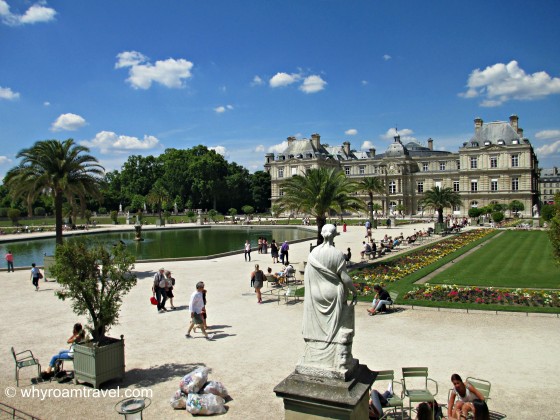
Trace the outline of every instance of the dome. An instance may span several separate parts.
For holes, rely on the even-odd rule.
[[[388,148],[385,153],[386,158],[387,157],[401,157],[408,156],[409,152],[407,148],[402,144],[400,140],[400,136],[396,136],[394,141]]]

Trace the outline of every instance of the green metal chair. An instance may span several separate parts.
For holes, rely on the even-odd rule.
[[[435,401],[435,396],[438,392],[438,385],[436,381],[428,377],[428,367],[402,367],[402,377],[403,395],[409,399],[409,415],[412,416],[412,403],[429,402]],[[428,381],[432,381],[435,386],[435,392],[431,391],[428,386]]]
[[[41,367],[37,358],[35,358],[31,350],[27,350],[17,353],[15,351],[13,347],[11,347],[11,351],[15,362],[15,370],[16,384],[19,388],[19,370],[25,367],[37,365],[38,377],[41,375]]]
[[[490,394],[491,384],[488,380],[479,379],[471,377],[467,377],[465,381],[472,385],[484,396],[485,400],[489,400],[490,398]]]
[[[396,418],[396,414],[397,408],[400,408],[401,414],[401,420],[404,419],[404,408],[403,399],[395,394],[387,400],[389,404],[385,408],[390,408],[380,419],[385,419],[389,415],[392,410],[393,413],[393,417]],[[377,371],[376,374],[375,382],[383,381],[387,381],[391,382],[393,392],[395,392],[395,384],[402,386],[401,382],[394,380],[394,370],[385,370],[383,371]]]

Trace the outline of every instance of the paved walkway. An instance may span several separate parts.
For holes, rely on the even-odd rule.
[[[253,262],[245,263],[242,255],[199,261],[137,264],[138,284],[124,299],[119,325],[110,330],[113,336],[125,335],[127,373],[123,383],[112,382],[105,385],[116,394],[118,385],[123,399],[125,390],[144,388],[152,393],[152,405],[146,410],[144,418],[180,419],[190,415],[172,410],[168,402],[180,379],[193,365],[204,364],[212,369],[211,379],[223,382],[233,398],[224,419],[283,419],[283,404],[271,390],[292,371],[302,352],[301,324],[303,305],[278,303],[271,299],[259,306],[250,287],[249,275],[255,262],[263,267],[272,266],[270,256],[253,253]],[[556,316],[479,313],[407,308],[392,314],[368,317],[364,302],[356,306],[356,330],[353,355],[373,370],[392,369],[398,372],[402,366],[429,366],[431,377],[439,382],[438,401],[446,401],[452,372],[487,379],[492,382],[491,410],[508,414],[508,419],[557,419],[556,398],[560,389],[557,376],[560,371],[560,320]],[[41,283],[41,291],[34,292],[27,271],[5,272],[0,273],[2,288],[1,320],[0,401],[45,419],[93,418],[98,419],[117,419],[113,406],[120,398],[116,395],[82,398],[55,398],[54,393],[83,388],[72,384],[47,383],[36,386],[36,397],[7,396],[15,385],[13,360],[10,353],[11,345],[17,350],[32,349],[45,367],[53,353],[65,348],[73,323],[87,319],[73,315],[70,302],[59,301],[53,293],[58,287],[56,283]],[[209,343],[199,336],[188,341],[185,337],[188,315],[187,303],[198,280],[205,280],[208,291],[208,320],[217,338]],[[162,265],[171,270],[177,280],[175,304],[180,310],[159,315],[150,303],[152,275]],[[357,260],[365,231],[360,227],[350,227],[335,240],[341,251],[350,246]],[[291,246],[289,260],[297,266],[307,258],[309,242]],[[27,368],[22,371],[22,389],[33,390],[29,383],[34,369]],[[402,232],[406,235],[426,225],[390,229],[389,234]],[[378,241],[388,230],[384,228],[373,232]],[[51,397],[41,398],[38,390],[51,393]]]

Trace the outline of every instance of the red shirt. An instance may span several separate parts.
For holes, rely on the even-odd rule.
[[[6,254],[5,258],[7,262],[13,262],[13,254],[9,253],[7,254]]]

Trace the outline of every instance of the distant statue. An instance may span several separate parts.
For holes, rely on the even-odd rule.
[[[533,212],[533,216],[535,217],[538,217],[539,215],[538,210],[538,206],[536,203],[535,206],[534,204],[532,208]]]
[[[296,373],[346,380],[358,363],[352,356],[352,345],[354,333],[354,307],[357,301],[357,291],[347,271],[343,253],[334,247],[333,242],[336,232],[336,226],[327,223],[322,229],[321,234],[324,240],[323,244],[315,247],[308,258],[304,276],[306,297],[304,301],[303,326],[303,335],[305,342],[305,351],[296,368]],[[350,290],[353,295],[353,300],[349,304],[346,299]]]

